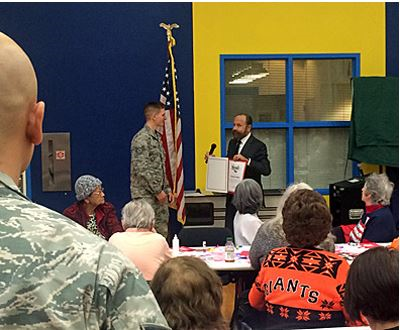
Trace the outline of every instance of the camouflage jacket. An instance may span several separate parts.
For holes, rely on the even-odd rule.
[[[148,323],[167,327],[167,323],[149,287],[135,266],[107,242],[97,237],[78,224],[58,213],[29,201],[18,189],[9,176],[0,173],[0,328],[19,329],[139,329],[141,325]]]
[[[153,197],[162,191],[167,193],[171,191],[169,187],[165,172],[165,160],[164,151],[161,142],[159,133],[145,125],[133,138],[131,142],[131,195],[132,199],[136,198]]]

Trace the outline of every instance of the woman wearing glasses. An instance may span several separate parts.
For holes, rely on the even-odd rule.
[[[90,175],[83,175],[76,180],[75,185],[75,190],[77,202],[73,204],[64,210],[63,214],[86,228],[94,234],[107,240],[110,238],[113,233],[123,231],[121,224],[116,215],[114,206],[110,203],[105,201],[105,195],[102,186],[102,182],[97,178]]]

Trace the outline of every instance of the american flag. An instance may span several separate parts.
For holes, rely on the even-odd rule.
[[[166,117],[162,138],[162,142],[166,157],[166,173],[169,184],[176,198],[176,203],[177,217],[178,221],[184,224],[186,219],[185,209],[184,186],[183,161],[182,152],[183,147],[182,144],[181,119],[179,100],[176,83],[177,79],[177,73],[172,52],[172,48],[175,44],[175,40],[172,36],[168,43],[168,62],[165,71],[165,78],[161,89],[160,102],[165,105]]]

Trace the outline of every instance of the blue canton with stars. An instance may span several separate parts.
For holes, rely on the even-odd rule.
[[[169,58],[167,67],[165,69],[166,72],[161,91],[161,95],[165,98],[165,110],[167,110],[174,109],[173,88],[171,68],[171,61]],[[176,97],[177,113],[180,118],[180,109],[178,93],[176,90]],[[177,84],[176,82],[178,78],[176,69],[174,69],[175,77],[175,88]]]

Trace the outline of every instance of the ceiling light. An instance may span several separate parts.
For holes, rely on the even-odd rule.
[[[256,80],[259,79],[263,78],[269,75],[269,73],[264,67],[261,63],[255,63],[247,67],[232,74],[231,77],[234,79],[230,81],[229,80],[229,84],[247,84]]]

